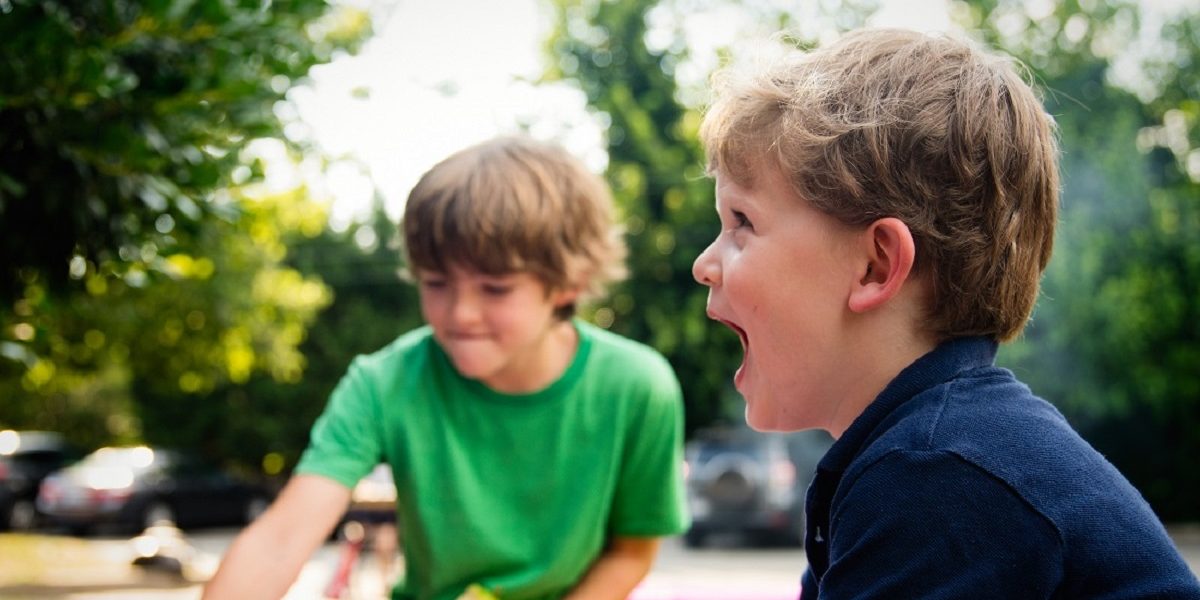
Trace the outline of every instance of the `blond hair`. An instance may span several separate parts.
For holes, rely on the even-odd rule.
[[[899,30],[864,30],[848,34],[832,45],[807,53],[796,51],[762,66],[729,66],[714,78],[715,100],[707,112],[701,130],[711,170],[750,186],[759,168],[779,168],[798,197],[849,226],[864,226],[882,217],[899,217],[911,230],[918,248],[914,274],[931,282],[925,327],[940,338],[982,334],[1004,342],[1020,334],[1034,307],[1040,278],[1051,256],[1058,207],[1058,153],[1054,122],[1009,59],[989,55],[960,40]]]
[[[409,195],[401,225],[410,278],[415,269],[446,273],[449,263],[494,275],[528,272],[539,278],[550,290],[580,288],[582,302],[602,296],[607,285],[625,276],[624,261],[626,250],[620,229],[613,224],[612,196],[606,183],[561,147],[522,136],[504,136],[467,148],[448,157],[425,173]],[[559,314],[566,319],[575,312],[573,304]]]

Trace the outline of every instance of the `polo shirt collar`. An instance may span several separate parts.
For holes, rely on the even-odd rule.
[[[850,426],[828,451],[819,464],[821,470],[837,472],[844,471],[861,450],[874,436],[879,425],[898,408],[916,395],[951,379],[963,372],[992,365],[998,348],[998,343],[988,337],[963,337],[945,341],[901,371]]]

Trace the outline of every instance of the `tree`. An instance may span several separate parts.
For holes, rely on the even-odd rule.
[[[253,174],[238,169],[241,149],[258,137],[284,137],[274,108],[295,80],[304,77],[312,65],[330,60],[336,51],[353,48],[368,30],[365,13],[344,9],[331,11],[325,0],[291,0],[263,3],[107,0],[94,2],[8,0],[0,14],[0,138],[0,298],[9,301],[31,281],[58,291],[88,265],[121,271],[151,263],[159,250],[183,243],[220,207],[213,201],[227,185],[241,183]]]
[[[132,268],[120,277],[110,273],[87,273],[81,293],[57,297],[33,282],[17,304],[20,323],[36,332],[21,360],[0,362],[0,388],[10,400],[0,410],[0,418],[14,425],[62,430],[85,445],[140,440],[198,448],[217,438],[226,421],[239,417],[227,405],[212,402],[213,391],[249,382],[257,372],[284,383],[298,381],[306,360],[297,350],[318,310],[329,302],[329,289],[322,283],[282,264],[290,238],[318,235],[325,225],[324,207],[309,201],[302,188],[281,193],[256,195],[249,191],[235,196],[236,219],[211,219],[199,230],[188,252],[177,252],[150,263],[157,276]]]
[[[0,420],[7,425],[60,429],[85,445],[145,439],[221,451],[210,442],[235,416],[222,393],[265,377],[278,382],[298,381],[305,362],[298,349],[317,310],[329,302],[329,288],[282,263],[293,240],[319,235],[324,225],[324,213],[303,188],[265,193],[257,186],[267,163],[254,157],[253,146],[270,137],[295,154],[304,148],[287,137],[280,107],[289,88],[315,65],[356,47],[370,30],[365,12],[319,0],[287,0],[268,3],[109,0],[91,3],[13,0],[0,7],[0,169],[0,387],[7,401],[0,405]]]
[[[307,277],[321,279],[330,290],[332,301],[316,315],[299,350],[307,362],[303,379],[281,383],[261,374],[245,385],[228,386],[215,392],[213,402],[226,409],[218,444],[230,458],[245,465],[255,465],[267,455],[272,462],[263,466],[273,475],[293,468],[307,442],[310,427],[324,407],[332,391],[356,355],[378,351],[402,333],[421,324],[415,287],[402,282],[399,275],[402,264],[398,229],[379,208],[368,222],[356,224],[341,233],[327,228],[318,236],[299,240],[290,246],[287,264]]]

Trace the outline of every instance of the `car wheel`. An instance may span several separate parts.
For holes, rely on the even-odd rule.
[[[260,515],[264,513],[270,504],[267,499],[259,496],[254,496],[247,503],[244,514],[244,520],[247,525],[257,519]]]
[[[689,548],[699,548],[703,546],[707,537],[707,532],[701,528],[693,525],[684,535],[683,538],[684,545]]]
[[[7,529],[14,531],[29,531],[35,528],[37,524],[37,516],[35,507],[32,501],[25,499],[18,499],[14,503],[9,512],[7,520]]]
[[[158,525],[167,525],[174,526],[176,523],[176,516],[172,508],[166,503],[160,500],[156,500],[149,503],[143,512],[142,525],[143,529]]]

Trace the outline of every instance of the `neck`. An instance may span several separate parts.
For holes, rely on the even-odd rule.
[[[855,377],[849,382],[842,401],[835,406],[826,430],[835,438],[839,438],[844,432],[902,370],[936,347],[938,342],[935,336],[920,329],[916,305],[906,307],[901,304],[899,310],[879,311],[869,315],[853,325],[849,348],[854,348]]]
[[[564,320],[557,323],[548,329],[534,349],[520,363],[490,379],[483,381],[488,387],[498,392],[509,394],[524,394],[536,392],[546,388],[562,376],[574,359],[578,344],[578,333],[570,320]]]

